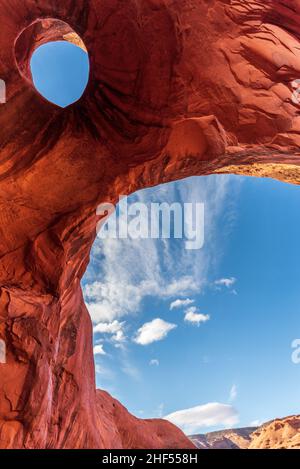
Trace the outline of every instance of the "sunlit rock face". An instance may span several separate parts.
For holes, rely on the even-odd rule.
[[[227,429],[213,432],[205,434],[200,434],[189,437],[199,450],[200,449],[248,449],[251,442],[251,435],[258,429],[251,427],[245,427],[247,428],[231,429]]]
[[[300,449],[300,416],[296,415],[270,421],[257,428],[228,429],[205,434],[194,435],[190,437],[193,443],[200,449]]]
[[[116,201],[119,196],[149,186],[189,176],[227,172],[272,177],[298,184],[300,180],[299,132],[300,128],[297,81],[300,77],[300,2],[296,0],[208,0],[40,0],[0,0],[0,77],[6,83],[7,103],[0,106],[0,258],[1,306],[0,337],[6,343],[7,363],[0,365],[0,447],[5,448],[188,447],[192,444],[170,423],[137,421],[108,396],[95,390],[91,323],[82,296],[80,281],[88,264],[90,248],[95,237],[96,207],[100,202]],[[62,109],[44,100],[33,87],[30,71],[30,58],[37,47],[52,40],[69,40],[88,51],[91,65],[90,81],[83,97],[72,106]]]
[[[290,416],[285,418],[272,421],[265,424],[256,430],[252,435],[252,440],[249,449],[300,449],[300,415],[296,416]]]

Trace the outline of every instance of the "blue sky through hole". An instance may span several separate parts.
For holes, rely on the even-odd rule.
[[[206,243],[201,251],[185,251],[182,241],[174,240],[166,243],[155,240],[128,241],[124,240],[95,241],[91,263],[83,282],[86,299],[95,324],[105,322],[110,323],[111,333],[95,333],[95,345],[100,345],[105,354],[96,354],[97,385],[108,390],[139,417],[154,417],[165,416],[176,411],[195,407],[195,422],[182,428],[188,433],[202,432],[226,427],[255,425],[279,417],[299,412],[298,391],[300,380],[300,366],[293,364],[291,342],[300,335],[299,305],[300,295],[298,280],[300,272],[299,257],[300,224],[298,215],[300,200],[299,189],[276,181],[229,176],[212,176],[190,179],[143,191],[130,197],[135,201],[204,201],[206,205]],[[133,341],[137,330],[156,317],[176,326],[163,340],[142,346]],[[196,307],[197,311],[210,316],[210,320],[198,327],[183,320],[188,306]],[[170,309],[172,303],[177,299],[194,301],[189,305]],[[118,341],[115,335],[118,328],[126,337],[125,342]]]
[[[300,276],[300,223],[299,218],[300,188],[271,180],[229,176],[212,176],[185,180],[143,191],[130,197],[132,201],[205,202],[207,218],[205,247],[198,252],[186,251],[182,241],[145,240],[139,241],[122,240],[95,241],[90,265],[82,283],[86,300],[94,322],[95,332],[97,386],[109,391],[139,417],[162,417],[179,410],[194,408],[194,420],[181,427],[188,433],[204,432],[225,427],[256,425],[274,418],[299,412],[300,366],[293,364],[291,342],[300,336],[300,320],[299,315],[300,293],[298,280]],[[65,104],[74,100],[75,93],[86,74],[81,52],[75,59],[74,67],[69,67],[62,86],[54,86],[50,82],[51,75],[45,72],[45,59],[51,69],[52,46],[43,50],[43,61],[34,60],[35,80],[43,79],[49,100]],[[173,326],[162,340],[141,346],[133,340],[139,327],[158,318],[162,319]],[[196,307],[197,311],[210,316],[210,320],[198,327],[184,320],[187,307]],[[175,300],[186,301],[180,306],[174,306]],[[74,85],[74,76],[79,80]]]
[[[31,60],[31,70],[35,87],[41,95],[49,101],[59,106],[64,108],[80,99],[84,92],[88,82],[89,76],[89,58],[87,53],[82,49],[71,43],[64,41],[46,43],[38,48],[34,53]]]

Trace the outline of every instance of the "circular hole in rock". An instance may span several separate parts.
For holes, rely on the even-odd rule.
[[[36,49],[33,53],[30,62],[30,67],[33,83],[37,91],[47,100],[60,107],[64,108],[79,100],[82,96],[88,84],[90,67],[88,53],[81,47],[71,42],[65,41],[55,41],[46,43]]]

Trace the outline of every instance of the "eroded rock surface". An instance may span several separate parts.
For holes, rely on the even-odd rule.
[[[0,76],[7,85],[7,103],[0,106],[0,337],[7,345],[7,364],[0,366],[0,448],[139,447],[187,447],[191,444],[180,431],[163,422],[139,422],[117,405],[117,417],[107,410],[114,401],[107,396],[96,393],[95,386],[91,323],[82,296],[80,281],[86,269],[97,223],[96,208],[100,202],[114,202],[119,196],[149,186],[189,176],[228,172],[268,176],[298,184],[300,180],[300,120],[295,81],[300,77],[300,1],[295,0],[25,0],[0,0]],[[92,73],[87,90],[79,102],[64,110],[45,101],[34,89],[30,74],[30,59],[35,49],[46,41],[68,39],[88,50]]]
[[[249,427],[248,428],[228,429],[212,432],[211,433],[194,435],[190,437],[191,440],[199,450],[200,449],[248,449],[251,442],[251,436],[256,429],[257,428]]]
[[[200,449],[300,449],[300,416],[295,415],[283,418],[278,418],[264,424],[257,428],[252,428],[228,429],[205,434],[194,435],[190,437],[191,441]]]
[[[291,416],[281,419],[276,419],[263,425],[252,434],[251,445],[250,443],[249,449],[300,449],[300,416]]]

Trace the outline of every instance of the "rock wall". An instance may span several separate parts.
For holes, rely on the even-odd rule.
[[[82,296],[80,281],[87,267],[97,221],[96,208],[100,202],[115,202],[120,194],[129,194],[138,189],[194,175],[231,173],[273,177],[295,184],[300,183],[300,121],[295,80],[300,79],[299,42],[300,0],[287,0],[0,0],[0,76],[7,86],[7,103],[0,106],[0,336],[7,345],[7,363],[0,366],[0,448],[190,447],[191,443],[170,423],[137,421],[108,396],[95,390],[91,324]],[[30,58],[37,47],[48,40],[69,40],[88,50],[91,66],[90,82],[80,102],[62,110],[43,99],[34,89],[30,72]]]

